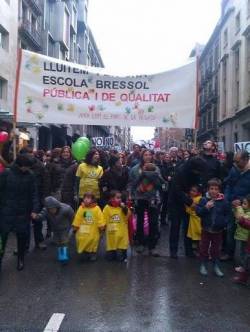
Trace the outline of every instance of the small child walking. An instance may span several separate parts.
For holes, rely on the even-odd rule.
[[[222,243],[223,235],[223,231],[227,225],[229,218],[230,209],[229,205],[224,198],[224,195],[220,192],[221,186],[221,181],[215,178],[208,181],[208,191],[197,206],[196,211],[197,215],[201,218],[202,229],[200,245],[200,257],[201,261],[200,270],[200,274],[204,276],[208,276],[207,265],[210,255],[214,265],[214,273],[219,277],[223,277],[224,275],[220,268],[219,263],[220,251]]]
[[[105,207],[103,211],[104,219],[106,226],[106,243],[107,259],[111,261],[116,260],[121,262],[126,261],[127,257],[127,251],[129,244],[128,224],[128,220],[130,216],[130,211],[126,205],[122,201],[122,196],[120,192],[116,191],[111,191],[110,196],[109,203]]]
[[[246,250],[247,242],[250,234],[249,230],[244,227],[241,226],[239,222],[240,221],[242,217],[248,219],[250,219],[250,195],[247,196],[247,197],[242,200],[242,204],[238,206],[235,207],[234,212],[237,226],[235,234],[236,246],[236,255],[237,255],[240,266],[237,266],[235,269],[236,272],[240,272],[244,270],[243,266],[245,262]]]
[[[192,255],[194,255],[193,250],[193,245],[197,245],[198,241],[200,241],[201,237],[201,220],[199,216],[197,215],[196,211],[196,207],[202,198],[199,186],[192,186],[190,189],[189,193],[189,197],[193,200],[193,202],[192,206],[186,206],[186,212],[188,216],[189,220],[188,221],[188,227],[187,236],[192,242]]]
[[[95,197],[92,193],[85,193],[83,197],[83,201],[76,214],[72,225],[76,234],[76,245],[77,253],[82,255],[83,259],[94,262],[97,258],[97,252],[99,244],[101,231],[105,230],[105,224],[103,218],[103,214],[99,206],[97,205]]]
[[[62,203],[55,198],[51,196],[45,198],[44,207],[39,214],[33,214],[32,217],[35,221],[38,220],[48,220],[51,226],[51,229],[53,233],[53,239],[56,244],[58,248],[58,260],[64,264],[69,260],[68,245],[71,226],[72,221],[74,216],[74,211],[71,206],[66,204]]]

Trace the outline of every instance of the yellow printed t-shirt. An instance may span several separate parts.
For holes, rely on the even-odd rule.
[[[201,221],[200,217],[197,216],[195,209],[195,207],[192,207],[186,206],[186,212],[189,216],[189,223],[187,237],[188,237],[195,241],[199,241],[201,238],[201,232],[202,228],[201,225]],[[194,204],[198,204],[201,198],[201,196],[198,196],[194,198],[193,199]]]
[[[103,168],[100,166],[95,166],[89,165],[85,163],[81,163],[83,164],[80,164],[77,170],[76,176],[80,178],[80,182],[79,195],[80,198],[83,198],[83,196],[86,192],[90,192],[94,194],[97,199],[100,198],[99,181],[103,174]]]
[[[76,233],[76,245],[78,253],[87,252],[97,252],[98,247],[100,238],[100,234],[99,227],[105,226],[103,218],[103,214],[99,206],[97,206],[90,208],[80,206],[76,214],[72,225],[78,228],[78,230]]]
[[[106,205],[103,211],[104,219],[106,226],[106,251],[122,249],[127,249],[129,244],[128,229],[128,220],[130,213],[130,211],[127,216],[121,211],[123,210],[119,207],[113,207],[109,205]]]

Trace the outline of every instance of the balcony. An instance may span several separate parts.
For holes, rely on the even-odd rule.
[[[210,80],[212,77],[212,69],[210,68],[208,69],[206,69],[205,75],[205,79],[208,80]]]
[[[218,95],[216,91],[214,89],[209,95],[209,101],[214,104],[217,103],[218,99]]]
[[[21,22],[19,24],[19,31],[21,38],[25,39],[25,40],[29,45],[30,46],[37,51],[41,51],[42,49],[42,37],[40,31],[40,29],[36,29],[31,23],[30,21],[26,20],[21,20]]]
[[[33,11],[37,16],[41,16],[43,13],[42,7],[39,0],[27,0],[25,1],[29,4]]]

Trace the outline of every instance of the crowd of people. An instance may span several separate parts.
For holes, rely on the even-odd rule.
[[[91,149],[83,161],[77,162],[72,155],[70,147],[57,148],[51,151],[35,151],[30,147],[21,149],[15,161],[6,165],[6,169],[0,175],[0,267],[1,267],[9,233],[15,232],[17,240],[17,270],[24,269],[24,258],[30,247],[31,231],[33,229],[35,246],[39,250],[46,250],[46,238],[50,238],[58,245],[58,259],[64,263],[69,260],[68,246],[71,234],[75,234],[76,250],[82,260],[96,261],[100,239],[105,233],[106,255],[108,260],[126,261],[128,247],[132,246],[138,255],[147,253],[154,258],[160,256],[158,245],[162,227],[169,227],[169,254],[172,259],[178,259],[180,237],[184,242],[185,256],[190,257],[200,257],[200,273],[204,276],[208,275],[208,263],[212,261],[214,273],[219,277],[223,277],[220,261],[235,260],[235,274],[234,281],[238,283],[246,283],[249,275],[250,239],[250,165],[248,151],[243,151],[235,154],[231,152],[226,154],[224,159],[218,157],[215,144],[211,141],[206,141],[201,149],[184,150],[173,147],[166,151],[153,151],[135,144],[132,152],[107,151]]]

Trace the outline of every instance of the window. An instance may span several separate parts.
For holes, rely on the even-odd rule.
[[[47,25],[49,30],[51,31],[52,30],[53,32],[53,19],[55,14],[54,11],[54,7],[55,7],[54,3],[49,1],[50,0],[47,0],[46,5],[46,17],[45,15],[46,23]]]
[[[84,50],[87,50],[88,48],[88,36],[85,32],[84,39]]]
[[[236,131],[234,134],[234,142],[237,143],[238,141],[238,133]]]
[[[36,17],[32,15],[31,18],[31,26],[32,32],[39,30],[38,29],[38,21],[37,17]]]
[[[23,1],[22,3],[22,19],[24,22],[29,21],[29,15],[28,8],[24,3]]]
[[[241,21],[240,12],[236,15],[235,22],[235,30],[236,34],[240,31],[241,25]]]
[[[77,27],[77,12],[75,6],[73,6],[72,11],[72,21],[71,23],[75,31],[76,31]]]
[[[223,37],[224,35],[224,46],[225,48],[228,44],[228,31],[226,28],[224,31]]]
[[[65,45],[69,46],[69,14],[67,10],[65,8],[64,13],[63,30],[63,40],[65,44]]]
[[[79,63],[81,63],[82,53],[80,46],[78,46],[77,49],[77,63],[81,64]]]
[[[217,105],[214,105],[213,118],[213,126],[216,127],[217,127]]]
[[[90,66],[91,66],[91,58],[89,54],[87,54],[87,65]]]
[[[214,52],[214,68],[216,69],[218,65],[219,59],[219,46],[217,45]]]
[[[55,43],[53,39],[49,34],[48,37],[48,56],[53,57],[55,57]]]
[[[2,25],[0,25],[0,48],[1,48],[8,52],[9,50],[9,35],[8,31],[4,29]]]
[[[87,23],[88,11],[87,3],[84,7],[84,22]]]
[[[7,87],[8,81],[1,77],[0,78],[0,101],[1,99],[3,100],[7,100]]]
[[[208,114],[208,129],[211,129],[212,125],[212,120],[211,111],[209,111]]]
[[[234,57],[235,59],[235,107],[237,110],[239,106],[240,88],[240,76],[239,72],[240,68],[240,48],[237,48],[235,51]]]
[[[218,91],[218,76],[216,75],[214,79],[214,92],[216,95],[217,97]]]
[[[209,58],[209,71],[212,72],[213,68],[213,56],[212,54]]]
[[[59,58],[59,59],[64,60],[65,60],[65,49],[61,46],[60,45]]]
[[[222,68],[222,87],[223,91],[222,98],[222,115],[224,119],[226,117],[227,109],[227,59],[226,57],[223,61]]]

